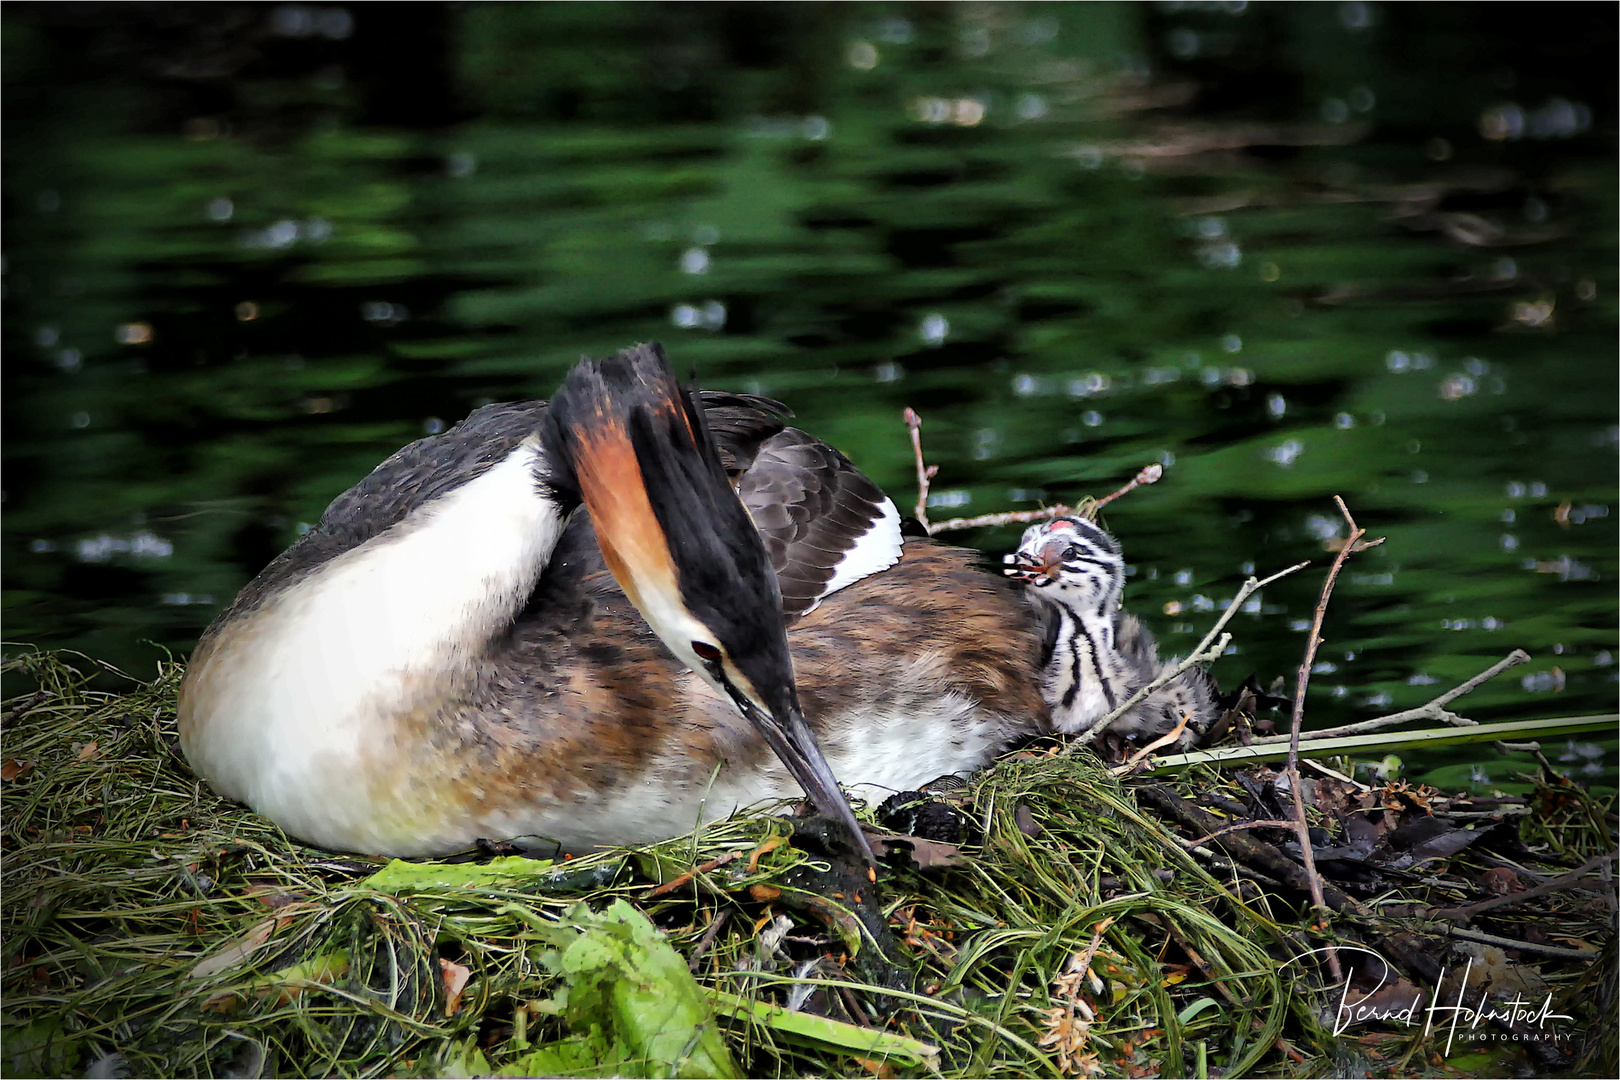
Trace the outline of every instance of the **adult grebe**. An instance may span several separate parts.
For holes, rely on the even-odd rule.
[[[1016,587],[975,569],[970,553],[902,536],[895,506],[836,450],[781,422],[782,406],[759,397],[682,391],[656,344],[576,366],[553,401],[484,406],[449,432],[410,444],[333,502],[317,526],[263,570],[203,635],[180,689],[181,745],[193,767],[220,794],[247,804],[302,840],[330,848],[410,856],[446,853],[482,839],[544,837],[567,851],[664,839],[756,801],[808,794],[821,812],[855,825],[838,783],[885,793],[980,767],[1013,739],[1048,728],[1039,688],[1044,627]]]

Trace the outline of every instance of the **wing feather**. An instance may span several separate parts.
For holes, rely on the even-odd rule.
[[[738,492],[760,532],[781,586],[784,614],[790,621],[812,609],[827,594],[897,563],[901,546],[898,514],[884,492],[838,451],[798,429],[786,428],[762,441],[738,484]]]

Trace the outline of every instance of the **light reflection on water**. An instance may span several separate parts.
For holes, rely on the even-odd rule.
[[[370,9],[282,5],[264,19],[287,53],[177,85],[137,55],[94,80],[70,63],[12,66],[7,89],[53,103],[8,125],[5,285],[7,634],[149,667],[151,639],[183,652],[221,601],[383,455],[491,400],[546,395],[573,358],[656,337],[712,384],[778,395],[910,506],[915,496],[900,407],[922,411],[929,459],[942,467],[930,509],[980,513],[1110,491],[1150,460],[1174,464],[1165,480],[1108,508],[1134,567],[1127,597],[1176,651],[1191,646],[1243,576],[1312,557],[1317,568],[1255,597],[1224,678],[1291,676],[1339,521],[1330,498],[1339,493],[1384,545],[1353,559],[1328,617],[1334,657],[1310,697],[1323,723],[1416,705],[1521,646],[1537,660],[1465,699],[1481,719],[1612,710],[1615,694],[1614,172],[1588,92],[1482,25],[1478,69],[1419,82],[1397,59],[1435,29],[1410,12],[1361,3],[1267,12],[1239,4],[1129,9],[1006,5],[936,13],[822,12],[828,34],[792,33],[774,55],[736,55],[720,12],[700,12],[680,33],[710,59],[660,52],[655,86],[637,82],[644,33],[573,28],[607,62],[586,72],[558,47],[544,7],[467,9],[443,92],[464,111],[453,121],[379,123]],[[1301,51],[1240,64],[1269,33]],[[962,538],[995,553],[1017,538],[1006,529]],[[41,55],[67,40],[45,19]],[[607,21],[665,17],[615,9]]]

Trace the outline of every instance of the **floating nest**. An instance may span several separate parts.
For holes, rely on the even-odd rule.
[[[407,863],[340,857],[293,842],[266,820],[210,794],[178,752],[174,711],[179,664],[142,683],[78,655],[16,652],[4,669],[38,687],[7,702],[4,718],[4,1073],[9,1076],[635,1075],[652,1076],[1241,1076],[1615,1074],[1616,975],[1610,807],[1550,776],[1527,799],[1473,803],[1421,791],[1323,787],[1314,792],[1323,874],[1343,901],[1329,924],[1287,880],[1257,867],[1230,835],[1287,855],[1285,833],[1260,827],[1209,840],[1188,807],[1226,822],[1262,815],[1272,777],[1206,772],[1137,792],[1089,755],[1025,749],[958,790],[891,801],[884,865],[876,883],[813,823],[765,813],[737,817],[665,843],[552,862],[479,851],[459,861]],[[1463,1020],[1450,1042],[1427,1010],[1458,989],[1470,1007],[1520,997],[1554,1041],[1505,1038],[1531,1028],[1523,1016]],[[1356,943],[1388,961],[1387,970],[1340,951],[1352,989],[1335,984],[1322,949]],[[1386,1012],[1346,1017],[1347,1001]],[[1415,1023],[1393,1015],[1415,999]],[[116,677],[124,690],[91,689]]]

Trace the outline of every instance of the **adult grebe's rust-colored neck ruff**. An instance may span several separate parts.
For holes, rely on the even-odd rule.
[[[604,562],[634,604],[644,612],[651,606],[671,615],[681,609],[676,570],[664,532],[654,513],[630,437],[619,418],[599,415],[596,423],[573,431],[579,447],[575,468],[583,501],[594,525]]]

